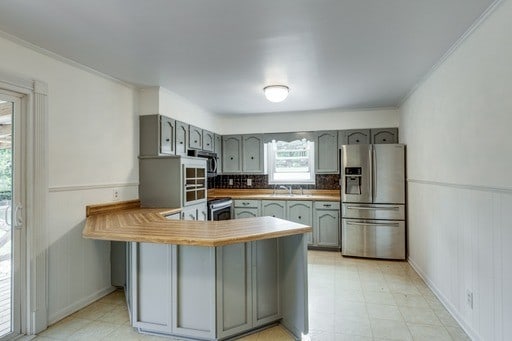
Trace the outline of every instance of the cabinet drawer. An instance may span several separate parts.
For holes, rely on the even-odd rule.
[[[239,200],[234,200],[234,207],[251,208],[258,208],[258,210],[261,206],[261,201],[259,200],[243,200],[237,199]]]
[[[318,201],[314,203],[314,208],[317,209],[328,209],[339,210],[340,208],[340,203],[338,202],[319,201]]]
[[[367,219],[374,219],[397,220],[405,220],[405,205],[371,204],[342,204],[342,215],[344,218]]]

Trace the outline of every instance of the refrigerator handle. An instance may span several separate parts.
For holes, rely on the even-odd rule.
[[[375,202],[375,193],[374,193],[377,189],[377,158],[376,151],[373,145],[371,146],[372,150],[372,202]]]
[[[370,171],[369,186],[369,192],[371,200],[372,204],[374,200],[373,186],[374,188],[373,179],[374,169],[373,150],[373,145],[370,145],[369,148],[369,167]]]

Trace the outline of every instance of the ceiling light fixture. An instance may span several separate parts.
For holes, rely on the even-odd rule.
[[[289,91],[289,90],[288,86],[280,85],[271,85],[263,88],[264,93],[266,98],[271,102],[272,102],[276,103],[281,102],[287,98]]]

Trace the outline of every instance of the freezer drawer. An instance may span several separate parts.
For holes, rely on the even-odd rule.
[[[363,220],[342,219],[342,254],[346,256],[352,256],[389,259],[405,259],[405,221]]]
[[[405,220],[405,205],[385,204],[357,204],[344,203],[342,206],[342,218],[361,219],[369,219],[373,220],[377,219],[394,220]]]

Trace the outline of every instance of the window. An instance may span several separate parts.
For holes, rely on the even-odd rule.
[[[314,161],[314,142],[303,139],[289,142],[279,141],[274,140],[266,144],[267,152],[267,170],[269,177],[269,184],[315,184]]]

